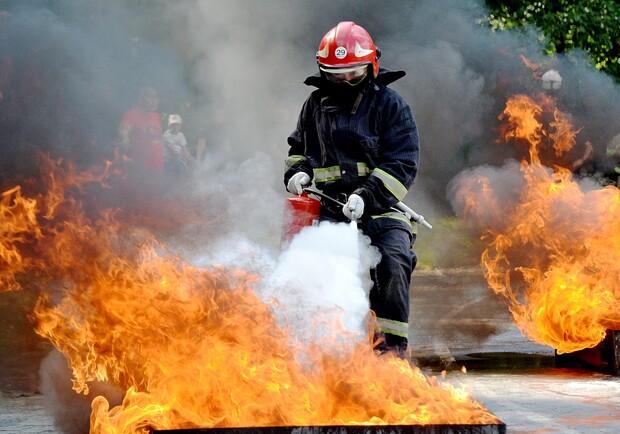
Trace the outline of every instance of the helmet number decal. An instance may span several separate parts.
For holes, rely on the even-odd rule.
[[[340,46],[335,49],[335,54],[336,58],[341,59],[345,58],[347,54],[347,51],[345,47],[341,46]]]

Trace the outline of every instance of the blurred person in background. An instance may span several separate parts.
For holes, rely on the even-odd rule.
[[[604,176],[610,184],[620,188],[620,134],[616,134],[609,142],[606,148],[606,155],[607,159],[604,172]]]
[[[571,149],[564,154],[558,155],[553,148],[553,143],[546,143],[546,147],[541,150],[541,158],[545,164],[551,167],[555,164],[571,170],[575,175],[589,173],[593,172],[592,165],[592,160],[594,148],[591,142],[587,139],[584,141],[580,140],[579,134],[583,129],[576,125],[572,125],[578,130],[562,131],[557,131],[558,136],[553,138],[547,138],[547,142],[564,139],[562,132],[570,135],[575,134],[574,143]],[[553,98],[557,104],[561,106],[560,95],[562,88],[563,79],[557,69],[551,68],[541,75],[541,80],[542,88],[545,95]],[[554,119],[555,113],[548,113],[546,121],[545,128],[553,131],[552,125],[557,124]],[[573,124],[573,115],[563,110],[562,111],[567,117],[569,121]]]
[[[192,162],[193,158],[188,149],[188,145],[185,135],[181,130],[183,121],[180,115],[176,114],[170,114],[168,118],[168,129],[164,132],[163,139],[165,149],[164,164],[166,171],[178,173],[187,172]]]
[[[141,216],[144,221],[154,221],[158,219],[164,209],[161,205],[164,182],[164,150],[162,125],[160,116],[157,112],[159,102],[157,92],[153,87],[145,86],[140,91],[138,105],[125,113],[118,128],[119,145],[121,153],[128,158],[121,163],[123,175],[119,180],[115,190],[124,203],[124,207],[130,212]]]
[[[163,130],[160,117],[157,111],[159,101],[157,91],[153,87],[145,86],[140,92],[138,105],[125,113],[118,128],[119,143],[122,151],[130,158],[132,169],[142,172],[158,174],[164,171],[164,159]]]

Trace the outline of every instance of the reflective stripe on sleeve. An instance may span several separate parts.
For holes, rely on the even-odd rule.
[[[378,168],[376,168],[372,171],[371,176],[375,176],[381,180],[383,184],[399,201],[403,200],[407,193],[407,188],[399,181],[394,177],[386,172]]]
[[[306,157],[302,155],[292,155],[287,158],[286,157],[285,164],[287,168],[289,168],[293,166],[295,164],[301,161],[305,161]]]
[[[406,338],[408,337],[408,324],[405,322],[396,321],[377,317],[376,320],[376,326],[377,330],[386,334],[390,334]]]

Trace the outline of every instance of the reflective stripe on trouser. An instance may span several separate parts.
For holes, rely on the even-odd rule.
[[[399,336],[404,338],[408,338],[408,323],[406,322],[395,321],[383,318],[376,317],[376,330],[383,333]]]
[[[410,305],[410,287],[411,277],[416,261],[415,253],[411,250],[415,237],[411,231],[411,226],[402,220],[390,218],[374,218],[363,221],[362,228],[364,233],[370,237],[372,245],[376,246],[381,254],[381,260],[372,274],[374,284],[369,296],[370,308],[374,311],[378,321],[377,325],[386,336],[388,342],[394,342],[399,345],[407,342],[407,334]]]

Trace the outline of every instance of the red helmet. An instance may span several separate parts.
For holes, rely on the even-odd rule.
[[[379,70],[379,65],[378,61],[380,54],[369,33],[362,27],[351,21],[343,21],[329,31],[322,39],[317,54],[317,60],[319,67],[322,71],[326,71],[335,70],[342,71],[363,65],[372,65],[375,78],[378,74]]]

